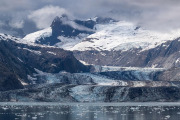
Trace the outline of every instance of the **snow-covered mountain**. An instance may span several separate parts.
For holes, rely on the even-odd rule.
[[[75,45],[79,43],[85,38],[91,34],[94,33],[94,26],[95,22],[91,20],[84,21],[78,20],[71,20],[65,15],[61,16],[63,17],[56,17],[53,21],[50,27],[46,29],[32,33],[28,35],[26,35],[22,41],[24,43],[34,45],[32,44],[37,44],[54,46],[66,49],[70,49],[71,48]]]
[[[151,30],[146,29],[141,26],[136,25],[132,23],[125,21],[117,21],[110,18],[103,18],[97,17],[92,19],[84,20],[70,20],[65,14],[61,17],[56,17],[49,28],[30,34],[25,37],[20,42],[33,45],[53,46],[55,47],[64,48],[62,49],[73,51],[76,58],[89,64],[103,65],[118,66],[131,67],[129,66],[140,67],[163,67],[168,68],[176,66],[176,67],[180,66],[178,50],[180,33],[180,29],[174,30],[167,32],[162,32]],[[169,50],[173,51],[167,55],[166,54]],[[168,62],[171,61],[171,63]]]
[[[124,21],[120,21],[118,22],[111,22],[107,24],[98,24],[95,26],[96,30],[96,32],[95,33],[90,35],[81,42],[74,46],[71,50],[85,51],[88,50],[107,51],[115,51],[113,50],[120,51],[118,50],[124,51],[131,50],[135,48],[143,50],[145,50],[157,47],[157,46],[170,40],[173,40],[179,37],[180,35],[180,30],[174,31],[167,33],[163,33],[155,31],[145,29],[135,25],[132,23]]]
[[[24,37],[23,42],[31,44],[41,44],[59,47],[65,49],[75,51],[73,50],[82,51],[92,50],[103,51],[115,51],[113,50],[120,51],[118,50],[124,51],[131,50],[135,48],[137,49],[146,50],[157,47],[159,45],[168,41],[171,41],[179,37],[180,37],[180,29],[178,30],[173,31],[165,33],[146,29],[129,22],[123,21],[116,21],[112,19],[102,18],[98,18],[90,19],[85,21],[75,20],[69,20],[67,16],[63,16],[61,17],[56,17],[52,23],[51,27],[48,28],[43,30],[32,33]]]

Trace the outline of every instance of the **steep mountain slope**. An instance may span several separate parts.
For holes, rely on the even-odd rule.
[[[74,72],[87,72],[91,69],[90,68],[89,66],[85,66],[81,63],[74,57],[72,52],[66,51],[62,50],[64,49],[50,47],[30,46],[28,45],[19,43],[22,40],[8,35],[0,34],[0,77],[0,84],[1,88],[0,90],[7,90],[11,89],[22,88],[21,82],[23,84],[32,84],[32,79],[37,79],[32,77],[31,77],[35,72],[36,74],[38,69],[39,70],[46,72],[53,73],[57,73],[61,71]]]
[[[177,39],[163,43],[157,47],[146,50],[138,49],[133,49],[126,51],[120,51],[122,50],[114,51],[99,51],[95,50],[81,51],[74,51],[74,55],[80,60],[84,61],[87,63],[92,64],[103,65],[116,66],[135,67],[155,67],[164,68],[179,67],[180,65],[179,59],[180,57],[180,52],[179,54],[180,48],[180,42],[178,37]]]

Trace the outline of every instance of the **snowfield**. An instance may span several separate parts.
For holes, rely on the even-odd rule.
[[[139,48],[143,50],[147,50],[148,49],[153,48],[167,41],[176,39],[177,38],[180,36],[180,30],[174,31],[172,31],[168,33],[163,33],[155,31],[147,30],[137,26],[131,23],[123,21],[119,21],[121,22],[114,22],[107,24],[97,24],[96,26],[97,32],[87,37],[85,40],[78,44],[74,46],[71,50],[76,50],[83,51],[90,50],[94,49],[99,51],[104,50],[110,51],[113,50],[121,50],[126,51],[135,48]]]

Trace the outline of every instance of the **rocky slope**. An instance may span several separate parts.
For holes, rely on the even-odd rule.
[[[21,83],[26,84],[31,84],[31,79],[33,79],[31,76],[35,73],[37,73],[37,69],[38,70],[51,73],[57,73],[61,71],[74,72],[88,72],[90,68],[86,66],[81,63],[74,57],[72,52],[66,51],[62,49],[50,47],[30,46],[28,45],[19,43],[19,39],[8,35],[0,34],[0,77],[0,84],[1,88],[0,90],[6,90],[19,88],[23,88],[23,87]]]
[[[154,48],[146,50],[138,49],[134,49],[127,51],[98,51],[94,50],[82,51],[74,51],[74,55],[75,55],[77,59],[84,61],[89,64],[103,65],[114,66],[134,67],[151,67],[164,68],[179,67],[180,65],[179,59],[180,55],[179,50],[180,52],[180,42],[178,37],[177,39],[176,39],[172,41],[168,41]]]

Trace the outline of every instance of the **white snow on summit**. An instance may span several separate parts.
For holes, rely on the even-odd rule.
[[[114,50],[116,51],[120,50],[125,51],[130,50],[134,48],[138,48],[143,51],[144,50],[148,50],[168,41],[173,40],[179,37],[180,37],[180,29],[178,30],[171,31],[167,33],[164,33],[156,31],[148,30],[137,26],[132,23],[123,21],[118,21],[120,22],[111,22],[107,24],[98,24],[95,26],[96,30],[94,34],[88,35],[90,34],[80,34],[77,36],[73,37],[69,37],[59,36],[58,38],[61,42],[58,43],[53,46],[57,47],[62,48],[66,50],[72,50],[70,51],[76,50],[80,51],[93,50],[99,50],[97,51],[105,50],[110,51]],[[39,31],[30,34],[24,37],[21,41],[22,43],[31,44],[31,45],[35,44],[35,41],[40,40],[38,39],[48,37],[52,35],[52,30],[50,26],[49,28]]]
[[[123,21],[119,21],[121,22],[112,22],[108,24],[97,24],[96,26],[97,32],[87,37],[85,40],[78,44],[74,46],[71,50],[77,50],[82,51],[89,50],[93,50],[93,49],[101,51],[102,50],[109,50],[107,51],[114,50],[121,50],[126,51],[135,48],[140,48],[143,50],[153,48],[169,40],[173,40],[179,37],[180,35],[180,30],[169,32],[171,33],[163,33],[155,31],[147,30],[140,27],[138,27],[131,23]]]
[[[81,41],[89,35],[90,34],[79,34],[78,36],[74,37],[70,37],[58,36],[58,38],[61,42],[58,43],[53,46],[57,47],[62,48],[66,50],[68,50],[75,46],[77,44],[81,42],[83,42]],[[42,38],[50,37],[52,34],[52,29],[50,26],[49,28],[38,31],[27,35],[20,41],[23,43],[33,45],[37,45],[36,42],[37,41]]]

